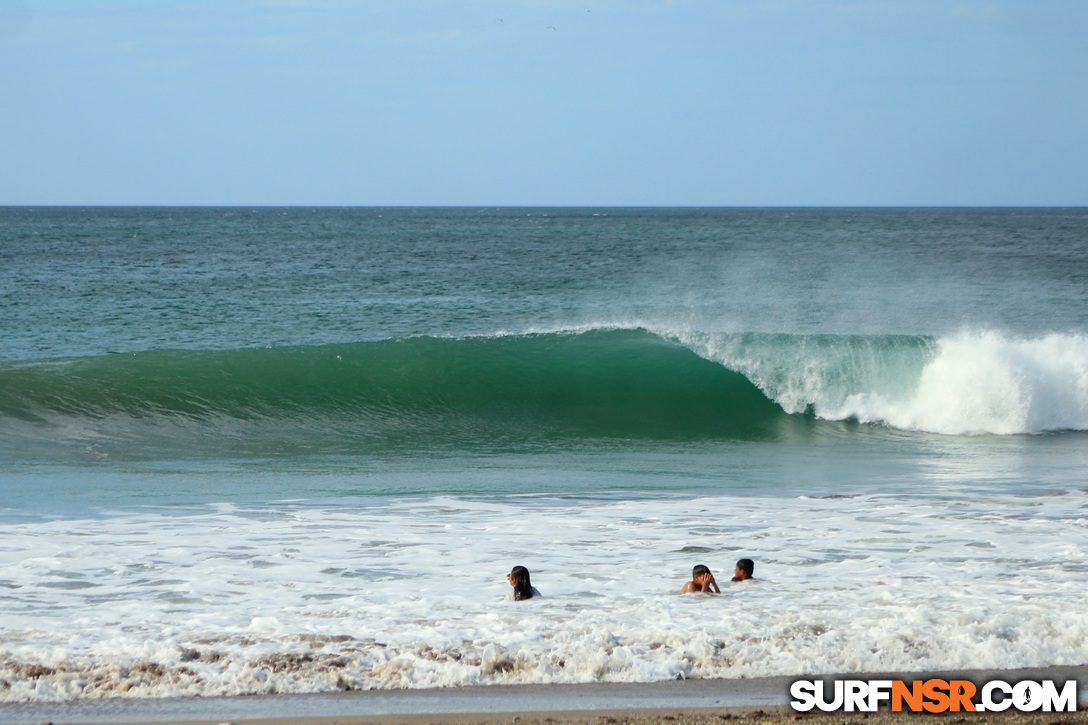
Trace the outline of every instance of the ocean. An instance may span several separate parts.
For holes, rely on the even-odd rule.
[[[19,703],[536,683],[628,682],[832,673],[1035,667],[1088,664],[1088,209],[6,208],[0,218],[0,702]],[[506,602],[506,572],[526,565],[542,598]],[[677,593],[697,563],[711,567],[721,595]],[[755,560],[755,582],[728,581],[741,557]]]

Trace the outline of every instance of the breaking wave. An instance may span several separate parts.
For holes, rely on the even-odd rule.
[[[594,330],[466,338],[409,338],[338,345],[208,351],[155,351],[94,357],[7,363],[0,365],[0,441],[115,447],[132,455],[162,455],[187,450],[266,454],[429,448],[466,448],[572,444],[608,440],[690,441],[770,438],[799,423],[818,434],[820,421],[853,421],[903,430],[955,435],[1018,434],[1088,429],[1088,338],[1073,334],[1018,340],[992,331],[951,337],[669,333],[635,329]]]

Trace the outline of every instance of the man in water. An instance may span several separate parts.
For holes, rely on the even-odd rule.
[[[684,584],[681,590],[682,593],[693,592],[711,592],[720,593],[720,590],[709,568],[704,565],[696,565],[693,569],[692,576],[692,580]]]
[[[734,576],[732,579],[733,582],[739,582],[753,579],[754,563],[751,559],[744,558],[737,561],[735,569]]]

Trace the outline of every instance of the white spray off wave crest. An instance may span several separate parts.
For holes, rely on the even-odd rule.
[[[1088,335],[1055,334],[1033,339],[1019,339],[997,332],[966,332],[949,338],[767,335],[681,336],[676,338],[701,355],[743,374],[791,415],[810,412],[826,420],[854,420],[902,429],[953,435],[990,434],[1007,435],[1066,430],[1088,430]]]
[[[843,412],[864,422],[882,422],[897,428],[956,435],[989,433],[1006,435],[1064,430],[1088,430],[1088,338],[1076,335],[1055,334],[1032,340],[1011,339],[998,333],[989,332],[962,335],[938,341],[936,357],[925,366],[914,395],[904,402],[881,401],[878,396],[853,396],[845,402]]]

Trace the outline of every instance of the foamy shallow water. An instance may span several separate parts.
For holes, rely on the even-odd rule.
[[[876,495],[828,498],[724,497],[598,502],[511,498],[497,503],[441,497],[357,506],[285,502],[263,507],[217,504],[196,515],[122,512],[97,518],[9,523],[0,550],[0,700],[11,702],[125,696],[222,695],[511,683],[629,681],[814,673],[1065,665],[1088,663],[1088,608],[1083,601],[1088,543],[1088,492],[1075,490],[1013,495]],[[515,563],[527,566],[544,598],[520,603],[503,601],[506,571]],[[697,562],[710,565],[723,585],[722,596],[674,594]],[[744,555],[756,559],[758,582],[727,584],[734,561]]]

